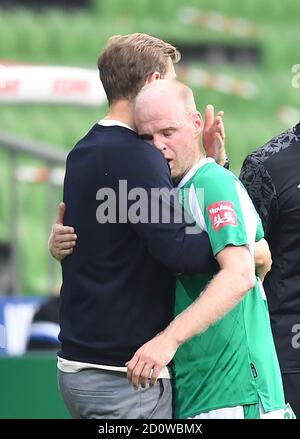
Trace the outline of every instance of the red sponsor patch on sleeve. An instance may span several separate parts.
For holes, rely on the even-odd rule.
[[[207,207],[208,211],[214,230],[217,231],[226,225],[237,226],[238,222],[233,203],[228,201],[219,201],[221,202],[214,203]]]

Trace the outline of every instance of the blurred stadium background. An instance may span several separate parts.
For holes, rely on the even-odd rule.
[[[214,103],[216,110],[225,109],[226,142],[232,170],[237,174],[246,155],[276,134],[293,125],[300,119],[300,62],[298,46],[300,3],[289,0],[145,0],[10,1],[2,0],[0,6],[0,314],[0,376],[20,377],[3,385],[5,397],[0,404],[0,417],[62,417],[67,416],[55,390],[55,357],[51,357],[51,368],[44,357],[39,358],[40,364],[36,363],[38,357],[10,357],[6,354],[24,354],[26,336],[32,313],[45,297],[60,288],[60,268],[48,255],[47,242],[50,226],[56,217],[57,205],[62,196],[62,183],[64,171],[64,157],[74,144],[106,111],[106,104],[100,84],[97,79],[96,60],[107,39],[114,34],[146,32],[169,41],[181,50],[183,57],[177,68],[178,78],[193,88],[200,112],[209,103]],[[23,395],[18,405],[14,389]],[[28,391],[31,397],[24,398]]]

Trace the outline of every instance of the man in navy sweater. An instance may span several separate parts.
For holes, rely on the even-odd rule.
[[[170,221],[164,221],[160,210],[156,221],[144,220],[136,221],[131,214],[135,207],[131,196],[137,188],[147,196],[148,219],[153,214],[150,194],[153,188],[172,191],[173,187],[168,164],[161,152],[139,138],[135,131],[133,112],[134,98],[145,84],[161,78],[175,78],[174,65],[180,58],[180,54],[172,45],[142,33],[110,39],[98,62],[101,80],[109,102],[108,115],[92,127],[85,137],[79,141],[68,155],[64,185],[65,223],[72,224],[78,235],[76,247],[72,250],[77,237],[73,229],[56,224],[49,241],[50,252],[59,259],[73,253],[62,261],[63,281],[61,293],[60,326],[61,350],[58,355],[58,369],[60,389],[71,415],[77,418],[172,418],[172,398],[169,372],[167,368],[163,370],[155,386],[134,391],[127,380],[125,364],[139,347],[168,325],[173,316],[175,273],[208,272],[214,264],[207,233],[186,234],[187,223],[175,219],[177,208],[170,199],[168,203],[160,199],[159,209],[169,209]],[[214,118],[210,107],[205,127],[206,145],[214,150],[216,137],[221,138],[220,149],[224,161],[222,116]],[[105,199],[100,191],[104,189],[109,190]],[[61,244],[71,238],[72,244]],[[110,193],[115,204],[108,201]],[[107,210],[102,209],[106,201]]]

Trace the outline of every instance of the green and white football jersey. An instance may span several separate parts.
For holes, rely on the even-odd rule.
[[[174,358],[175,392],[175,417],[180,418],[192,417],[198,414],[221,408],[258,403],[260,399],[265,412],[285,407],[284,396],[279,366],[272,336],[266,300],[260,280],[257,278],[256,285],[232,311],[202,334],[194,337],[179,348]],[[214,254],[218,253],[228,245],[247,245],[254,252],[255,241],[264,237],[261,222],[247,193],[240,181],[230,172],[215,163],[213,159],[203,159],[191,169],[179,184],[181,197],[184,207],[192,216],[208,233]],[[177,277],[175,316],[192,304],[213,277],[211,273],[192,276],[181,275]]]

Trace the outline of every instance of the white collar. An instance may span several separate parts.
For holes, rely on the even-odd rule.
[[[134,131],[130,126],[123,122],[117,120],[109,119],[102,119],[98,121],[98,124],[104,126],[119,126],[124,127],[133,131]]]
[[[199,160],[188,172],[182,179],[179,183],[177,187],[179,187],[179,188],[185,185],[196,173],[199,169],[209,163],[212,163],[216,161],[213,158],[209,157],[208,158],[204,158]]]

